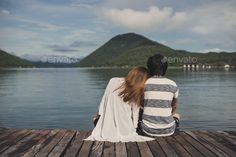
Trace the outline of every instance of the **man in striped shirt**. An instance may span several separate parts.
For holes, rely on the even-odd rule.
[[[178,124],[179,115],[175,113],[177,100],[179,91],[178,87],[174,81],[164,77],[168,66],[167,58],[159,54],[156,54],[148,59],[147,66],[151,76],[146,82],[145,84],[144,97],[143,112],[140,124],[139,124],[141,131],[143,135],[154,136],[168,136],[173,134]]]

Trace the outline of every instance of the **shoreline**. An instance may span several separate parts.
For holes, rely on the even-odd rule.
[[[16,70],[20,69],[24,70],[25,69],[130,69],[138,66],[123,67],[121,66],[122,67],[116,66],[108,66],[106,67],[0,67],[0,70],[9,70],[13,69],[11,70],[18,69]],[[214,66],[210,68],[193,68],[198,70],[211,69],[235,69],[235,66],[231,66],[230,68],[226,68],[223,66]],[[184,69],[188,70],[189,69],[191,70],[192,68],[185,67],[181,66],[168,66],[168,69]]]

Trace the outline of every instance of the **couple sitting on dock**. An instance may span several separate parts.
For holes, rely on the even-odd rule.
[[[154,140],[155,137],[162,136],[170,136],[176,131],[179,124],[179,116],[176,112],[176,106],[179,90],[175,82],[165,77],[164,78],[168,65],[167,58],[159,54],[149,57],[147,64],[148,70],[144,67],[137,67],[132,69],[125,78],[111,78],[106,88],[100,104],[98,114],[93,119],[95,127],[90,136],[86,140],[106,141],[115,142],[147,141]]]

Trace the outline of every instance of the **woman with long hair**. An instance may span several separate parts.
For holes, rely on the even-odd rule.
[[[117,77],[110,79],[110,80],[106,88],[102,99],[100,104],[98,113],[99,117],[95,127],[92,132],[92,133],[86,140],[108,141],[113,142],[119,142],[140,141],[144,141],[153,140],[153,138],[141,136],[136,133],[136,131],[138,120],[140,106],[142,105],[143,101],[144,84],[148,78],[148,72],[146,68],[142,67],[136,67],[131,70],[125,78],[117,78]]]

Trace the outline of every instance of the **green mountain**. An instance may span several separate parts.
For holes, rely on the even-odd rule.
[[[10,54],[2,50],[0,50],[0,68],[3,67],[34,67],[34,65],[30,62],[26,60],[24,60],[20,58]]]
[[[183,50],[176,50],[164,45],[157,42],[151,40],[141,35],[133,33],[129,33],[120,35],[114,37],[92,53],[80,61],[77,66],[84,67],[88,67],[111,66],[133,66],[146,65],[147,58],[157,53],[163,54],[168,57],[169,64],[175,66],[182,65],[186,63],[190,63],[194,62],[198,63],[216,65],[223,65],[225,64],[236,65],[236,53],[225,53],[227,52],[216,53],[212,52],[208,53],[198,53],[190,52]]]

